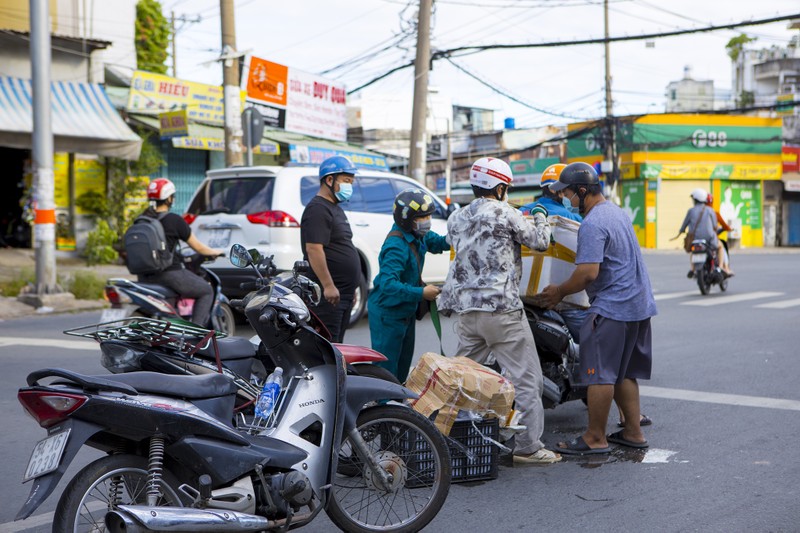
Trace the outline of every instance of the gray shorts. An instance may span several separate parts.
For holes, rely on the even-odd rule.
[[[625,379],[650,379],[652,363],[652,336],[649,318],[640,321],[628,322],[617,321],[592,313],[587,318],[580,330],[580,374],[577,378],[578,383],[582,385],[619,384]]]

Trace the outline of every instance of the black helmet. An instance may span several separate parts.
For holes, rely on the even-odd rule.
[[[589,164],[582,162],[574,162],[566,166],[562,171],[557,182],[550,185],[550,190],[554,192],[561,190],[574,185],[595,185],[599,184],[599,179],[596,170]]]
[[[419,188],[409,188],[398,193],[394,201],[393,212],[393,217],[396,224],[405,231],[409,232],[413,232],[414,228],[414,219],[431,215],[435,210],[435,206],[433,198],[430,194]]]

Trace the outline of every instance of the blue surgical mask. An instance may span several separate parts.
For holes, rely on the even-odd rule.
[[[563,207],[564,207],[571,213],[576,214],[580,211],[579,210],[578,208],[572,206],[571,201],[571,200],[564,195],[561,200],[562,202]]]
[[[353,191],[352,184],[343,182],[339,182],[339,191],[335,192],[335,196],[339,202],[343,202],[347,201],[351,198]]]

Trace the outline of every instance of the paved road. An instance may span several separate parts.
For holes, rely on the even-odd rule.
[[[656,421],[646,432],[652,447],[645,453],[616,449],[610,456],[574,459],[549,467],[515,467],[502,463],[498,480],[454,485],[445,506],[428,531],[568,531],[579,530],[616,531],[791,532],[800,530],[799,463],[795,447],[800,428],[800,392],[796,378],[800,373],[796,333],[800,320],[800,283],[796,280],[800,254],[749,254],[734,257],[737,274],[724,295],[715,288],[710,296],[702,297],[693,282],[685,278],[687,263],[685,255],[646,254],[660,313],[654,321],[654,378],[642,387],[642,409]],[[4,361],[0,384],[4,431],[0,439],[0,477],[6,481],[0,488],[0,496],[6,504],[0,511],[0,531],[49,531],[49,518],[64,482],[29,522],[11,522],[28,492],[19,482],[32,445],[44,433],[23,414],[14,396],[29,370],[47,366],[64,366],[87,372],[100,372],[96,347],[58,335],[63,328],[90,323],[98,313],[77,315],[36,317],[0,322],[0,360]],[[546,412],[545,442],[549,445],[582,432],[586,416],[582,403],[572,402]],[[425,322],[418,328],[417,353],[439,350],[431,325]],[[366,320],[347,333],[347,343],[369,343]],[[444,351],[453,355],[456,347],[450,320],[445,321]],[[333,531],[331,524],[323,518],[308,529],[315,531]],[[87,452],[77,460],[84,463],[93,456]]]

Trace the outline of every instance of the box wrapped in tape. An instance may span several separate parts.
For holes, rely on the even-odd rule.
[[[577,235],[581,223],[558,216],[550,216],[549,220],[553,237],[552,241],[548,249],[542,252],[531,250],[526,247],[522,247],[522,281],[520,285],[520,295],[523,301],[539,306],[536,296],[549,284],[558,285],[567,280],[574,272],[577,246]],[[565,297],[559,307],[565,306],[575,308],[586,308],[590,306],[588,296],[584,290]]]
[[[438,410],[434,423],[443,434],[448,435],[457,417],[460,410],[467,410],[484,417],[498,417],[502,426],[511,413],[514,396],[514,388],[511,382],[493,370],[466,357],[446,357],[430,352],[422,355],[418,363],[411,372],[405,385],[420,397],[412,402],[412,407],[424,416],[429,417]]]

